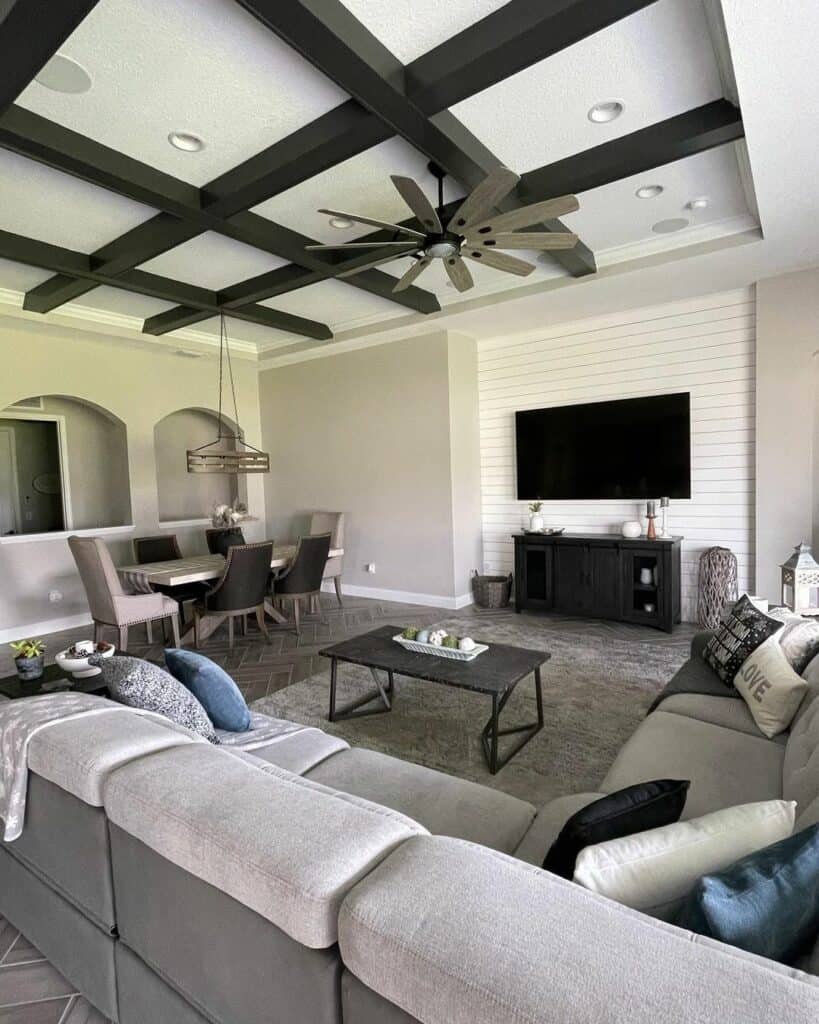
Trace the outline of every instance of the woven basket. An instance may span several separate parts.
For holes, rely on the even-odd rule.
[[[493,609],[505,607],[509,601],[511,593],[513,577],[511,573],[507,576],[491,575],[479,575],[476,570],[472,576],[473,595],[475,604],[481,607]]]

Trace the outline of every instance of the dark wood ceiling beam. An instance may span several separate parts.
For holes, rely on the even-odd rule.
[[[221,312],[217,292],[138,270],[130,270],[119,276],[112,277],[94,268],[92,259],[89,255],[31,238],[0,230],[0,257],[72,277],[82,278],[95,284],[102,284],[172,302],[185,304],[205,312],[208,318]],[[324,340],[331,338],[332,333],[327,325],[262,306],[246,305],[230,314],[247,321],[304,336]],[[27,299],[23,307],[29,311],[33,308]]]
[[[511,0],[505,5],[413,61],[406,69],[406,91],[415,106],[427,115],[434,114],[484,90],[512,75],[547,58],[657,1],[654,0]]]
[[[6,110],[35,77],[87,15],[97,4],[97,0],[0,0],[0,101],[0,113]]]

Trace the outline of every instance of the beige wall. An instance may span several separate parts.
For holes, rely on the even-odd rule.
[[[0,380],[0,410],[36,392],[72,396],[107,409],[124,423],[127,433],[133,533],[109,538],[114,558],[121,564],[131,560],[131,536],[156,532],[159,524],[153,427],[160,419],[181,408],[212,406],[216,377],[216,358],[182,361],[163,348],[150,349],[130,344],[122,339],[83,335],[70,329],[24,320],[3,317],[0,321],[0,358],[4,370]],[[0,545],[0,636],[14,635],[16,627],[81,616],[88,608],[65,539],[45,539]],[[250,442],[260,442],[256,364],[237,359],[234,363],[242,424]],[[264,519],[264,489],[260,478],[248,477],[248,499],[251,513]],[[184,552],[205,550],[202,525],[177,531]],[[265,531],[263,522],[246,527],[248,539],[260,539]],[[49,590],[59,590],[64,597],[58,603],[49,603]]]
[[[158,503],[160,522],[206,517],[215,503],[231,504],[240,493],[237,475],[193,474],[187,472],[186,451],[211,442],[217,437],[218,417],[212,414],[193,409],[186,409],[171,414],[156,425],[154,432],[157,471]]]
[[[809,543],[817,530],[817,495],[819,480],[814,469],[814,420],[816,401],[816,356],[819,351],[819,268],[759,281],[757,285],[757,507],[757,592],[772,599],[779,595],[779,565],[788,557],[794,545],[805,539]]]
[[[288,539],[306,528],[311,509],[341,510],[346,514],[344,584],[435,597],[452,602],[468,592],[468,570],[480,541],[477,460],[477,401],[474,341],[439,333],[271,369],[259,375],[263,444],[270,451],[272,472],[266,481],[269,534],[275,539]],[[376,563],[376,574],[366,573],[366,563]]]

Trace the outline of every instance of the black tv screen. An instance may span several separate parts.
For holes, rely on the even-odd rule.
[[[649,499],[661,497],[690,498],[690,393],[676,393],[656,396],[520,411],[516,412],[517,496],[520,500],[553,499]]]

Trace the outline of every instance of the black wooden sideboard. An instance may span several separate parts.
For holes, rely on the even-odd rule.
[[[637,623],[671,631],[681,620],[681,537],[653,540],[645,538],[629,539],[609,534],[570,534],[552,535],[523,533],[514,535],[515,551],[515,611],[529,609]]]

